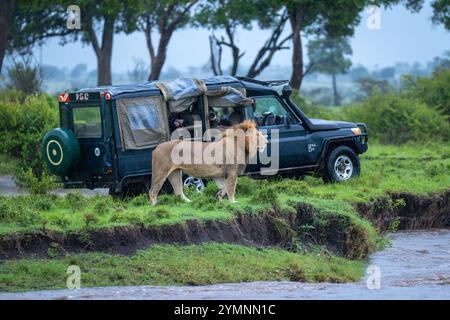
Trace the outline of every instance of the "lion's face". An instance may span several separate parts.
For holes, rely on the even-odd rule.
[[[247,130],[246,136],[250,138],[251,139],[249,142],[250,146],[253,146],[249,148],[255,150],[255,146],[258,151],[262,152],[266,147],[268,142],[265,136],[260,131],[255,128],[252,128]]]
[[[262,152],[266,147],[268,142],[268,141],[265,135],[262,134],[261,131],[257,130],[256,129],[257,133],[257,145],[258,151]]]

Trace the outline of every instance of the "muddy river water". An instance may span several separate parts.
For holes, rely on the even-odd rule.
[[[365,278],[356,283],[339,284],[327,283],[312,284],[293,282],[257,282],[233,284],[223,284],[203,286],[168,287],[158,286],[141,286],[119,287],[87,288],[29,292],[12,294],[8,293],[0,293],[0,299],[450,299],[450,230],[429,230],[425,231],[399,232],[387,235],[391,241],[391,246],[371,256]]]

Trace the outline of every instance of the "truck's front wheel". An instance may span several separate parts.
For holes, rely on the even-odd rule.
[[[360,161],[358,156],[350,147],[346,146],[339,146],[332,150],[325,161],[323,176],[324,180],[328,182],[342,182],[350,179],[354,177],[359,176],[360,172]]]

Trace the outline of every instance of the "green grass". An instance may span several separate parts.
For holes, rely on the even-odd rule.
[[[364,263],[321,254],[301,254],[275,249],[259,249],[235,245],[215,244],[191,245],[187,246],[159,245],[137,253],[132,256],[125,256],[96,253],[73,255],[51,260],[29,259],[0,263],[0,291],[20,291],[36,289],[66,288],[67,270],[68,265],[78,265],[81,270],[81,287],[99,286],[148,285],[193,285],[270,280],[283,280],[317,282],[338,282],[357,281],[362,277],[364,270]]]
[[[370,201],[386,195],[387,192],[403,191],[423,195],[445,191],[450,185],[450,145],[419,145],[392,146],[372,145],[367,153],[361,157],[362,172],[360,177],[341,184],[326,184],[320,178],[308,177],[302,180],[272,178],[268,180],[257,181],[244,177],[239,178],[237,193],[238,204],[231,204],[226,200],[219,203],[214,195],[217,191],[215,184],[210,182],[203,195],[191,190],[185,190],[192,203],[185,203],[172,195],[160,195],[157,207],[150,206],[146,194],[126,201],[114,200],[108,196],[96,196],[89,199],[75,192],[66,197],[59,197],[52,195],[28,195],[12,198],[0,196],[0,235],[16,232],[22,232],[45,229],[59,231],[77,231],[86,229],[105,228],[134,224],[153,225],[172,224],[192,219],[208,220],[215,219],[228,220],[237,212],[252,214],[266,211],[274,206],[278,206],[287,211],[292,211],[296,202],[303,202],[311,204],[322,212],[327,220],[329,215],[350,217],[352,222],[374,232],[369,223],[359,217],[354,208],[354,203]]]
[[[0,235],[4,236],[45,229],[66,232],[129,225],[158,225],[179,223],[191,219],[231,219],[236,213],[255,214],[267,211],[275,206],[292,213],[297,202],[307,203],[318,209],[313,228],[327,228],[327,224],[334,221],[342,222],[342,230],[357,230],[358,238],[365,240],[372,251],[379,247],[380,236],[370,222],[360,217],[355,208],[355,203],[371,201],[384,196],[389,192],[407,192],[424,195],[442,192],[450,188],[450,145],[432,144],[394,146],[371,145],[369,151],[361,157],[362,173],[359,178],[340,184],[326,184],[319,178],[307,177],[303,180],[272,178],[268,180],[257,181],[244,177],[239,179],[237,193],[238,203],[218,202],[214,195],[218,191],[214,183],[209,184],[202,195],[192,190],[185,191],[192,201],[186,204],[173,195],[161,195],[157,207],[150,206],[146,195],[125,201],[114,200],[108,196],[98,196],[87,198],[77,193],[62,197],[51,195],[30,195],[14,197],[0,197]],[[83,286],[156,284],[198,284],[263,280],[346,281],[360,279],[364,263],[316,254],[302,254],[270,249],[258,249],[222,244],[206,244],[198,246],[156,246],[129,257],[95,253],[75,255],[57,259],[6,261],[0,265],[0,291],[54,288],[64,287],[67,265],[78,264],[83,271]]]
[[[10,156],[0,153],[0,175],[14,175],[18,161]]]

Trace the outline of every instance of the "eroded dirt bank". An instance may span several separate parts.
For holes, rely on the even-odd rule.
[[[401,230],[410,230],[442,228],[446,228],[450,227],[450,189],[445,192],[427,197],[422,197],[408,193],[397,192],[388,194],[387,196],[369,203],[358,204],[357,209],[360,215],[371,221],[377,227],[382,231],[390,230],[388,229],[396,224],[396,229]]]
[[[296,212],[284,212],[274,209],[262,214],[237,214],[233,219],[226,221],[203,221],[191,220],[184,223],[151,227],[134,226],[69,233],[60,233],[49,231],[44,231],[26,234],[4,236],[0,238],[0,259],[14,259],[24,257],[44,257],[71,252],[80,252],[97,251],[124,254],[133,254],[136,250],[146,248],[154,244],[196,244],[209,241],[233,243],[260,247],[265,246],[277,246],[289,249],[296,243],[323,245],[335,254],[354,259],[363,258],[375,250],[374,245],[365,229],[356,223],[349,217],[341,215],[328,215],[326,218],[312,206],[301,203],[296,206]],[[381,230],[387,230],[395,225],[400,229],[450,228],[450,190],[441,194],[428,197],[421,197],[405,193],[394,193],[373,202],[357,205],[358,212]]]

